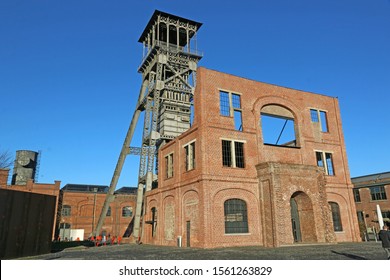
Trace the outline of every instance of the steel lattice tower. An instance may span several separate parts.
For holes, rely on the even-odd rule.
[[[202,54],[197,50],[196,35],[202,24],[194,21],[156,10],[152,16],[138,41],[143,44],[143,59],[137,71],[142,74],[142,84],[137,103],[114,173],[94,234],[98,235],[101,229],[110,203],[114,197],[114,193],[126,156],[131,153],[140,154],[140,162],[138,178],[137,204],[135,213],[133,235],[136,240],[141,239],[143,224],[142,219],[145,193],[158,186],[157,177],[158,168],[157,157],[158,149],[168,141],[173,139],[191,127],[191,106],[195,87],[197,66]],[[144,119],[142,142],[142,148],[129,147],[141,112],[145,112]]]

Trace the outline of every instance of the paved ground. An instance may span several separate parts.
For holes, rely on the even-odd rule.
[[[386,255],[379,242],[373,242],[329,244],[317,245],[298,245],[278,248],[248,247],[223,248],[213,249],[185,248],[144,245],[127,244],[96,247],[86,247],[82,246],[66,249],[60,252],[26,258],[23,259],[46,260],[54,259],[63,260],[166,260],[256,260],[260,259],[265,260],[367,260],[382,260],[386,259]]]

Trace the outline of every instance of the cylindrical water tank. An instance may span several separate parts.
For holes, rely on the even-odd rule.
[[[11,185],[25,185],[29,179],[35,180],[36,170],[37,172],[38,156],[38,152],[26,150],[17,150],[16,153],[16,157],[14,165],[12,180]]]

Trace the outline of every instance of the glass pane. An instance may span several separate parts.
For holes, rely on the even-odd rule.
[[[232,166],[231,151],[231,143],[230,141],[222,140],[222,154],[223,166],[227,166],[230,167]]]
[[[229,94],[226,92],[221,91],[220,94],[220,114],[223,116],[230,116],[230,109],[229,98]]]
[[[235,153],[236,167],[240,168],[244,168],[245,167],[244,162],[244,154],[243,143],[239,142],[235,142]]]
[[[318,111],[313,109],[310,110],[311,117],[311,121],[314,122],[319,122],[318,115]]]
[[[239,109],[241,108],[240,95],[234,94],[232,94],[232,104],[234,109]]]
[[[236,111],[235,109],[234,114],[234,120],[235,130],[240,131],[242,131],[242,115],[241,111]]]

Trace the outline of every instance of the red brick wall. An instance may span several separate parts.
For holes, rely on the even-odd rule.
[[[207,247],[247,245],[265,245],[276,246],[293,243],[290,222],[277,223],[277,217],[264,216],[264,206],[268,203],[262,200],[261,178],[256,169],[257,164],[277,162],[291,165],[292,169],[285,167],[285,170],[299,177],[300,168],[294,170],[293,166],[311,166],[317,169],[315,150],[332,152],[335,176],[324,176],[323,180],[315,179],[315,189],[308,184],[309,178],[294,181],[285,176],[281,180],[270,185],[269,204],[282,209],[287,215],[289,211],[289,202],[293,192],[287,193],[278,199],[273,196],[272,189],[276,187],[285,190],[295,184],[295,191],[301,190],[310,199],[313,208],[305,214],[314,216],[310,220],[319,221],[314,233],[305,232],[307,241],[332,242],[335,236],[337,241],[358,241],[358,230],[345,149],[342,131],[340,114],[337,99],[317,94],[277,86],[254,81],[199,67],[197,73],[197,85],[194,98],[194,123],[191,129],[160,149],[159,154],[159,188],[148,193],[146,203],[158,208],[159,217],[156,235],[153,239],[146,229],[145,242],[168,245],[176,245],[176,240],[166,240],[167,232],[170,239],[172,234],[186,238],[186,222],[191,221],[191,246]],[[294,117],[299,148],[276,147],[263,144],[260,114],[263,107],[270,104],[276,104],[288,110]],[[239,198],[247,202],[249,233],[237,235],[224,234],[224,225],[223,202],[230,198]],[[243,131],[235,131],[233,117],[220,116],[220,108],[219,93],[220,89],[241,95],[241,100]],[[244,142],[245,168],[222,167],[221,139],[240,141]],[[336,234],[329,232],[329,215],[328,201],[336,201],[340,206],[344,231]],[[184,145],[196,139],[196,169],[185,172],[185,160]],[[319,131],[318,124],[311,122],[310,107],[326,111],[329,132],[325,133]],[[174,177],[167,179],[165,175],[165,156],[170,153],[174,153]],[[197,198],[197,206],[187,206],[185,195],[190,192]],[[175,209],[174,218],[171,209],[166,205],[173,205]],[[268,229],[272,226],[274,235],[269,236]],[[319,192],[322,198],[318,200]],[[309,175],[317,174],[313,171]],[[168,214],[163,212],[168,209]]]
[[[7,185],[8,178],[9,174],[9,169],[1,169],[0,167],[0,187],[1,187],[5,188]]]
[[[61,216],[60,223],[66,223],[70,224],[72,229],[84,229],[84,238],[87,239],[93,231],[99,219],[104,202],[106,198],[106,193],[98,193],[98,194],[82,192],[73,192],[65,191],[63,194],[63,199],[62,206],[67,205],[71,207],[71,216]],[[107,216],[102,227],[102,232],[104,231],[112,236],[123,236],[128,228],[135,213],[136,200],[135,195],[117,194],[110,205],[111,209],[111,216]],[[131,206],[133,209],[133,217],[122,217],[122,208],[126,206]]]

